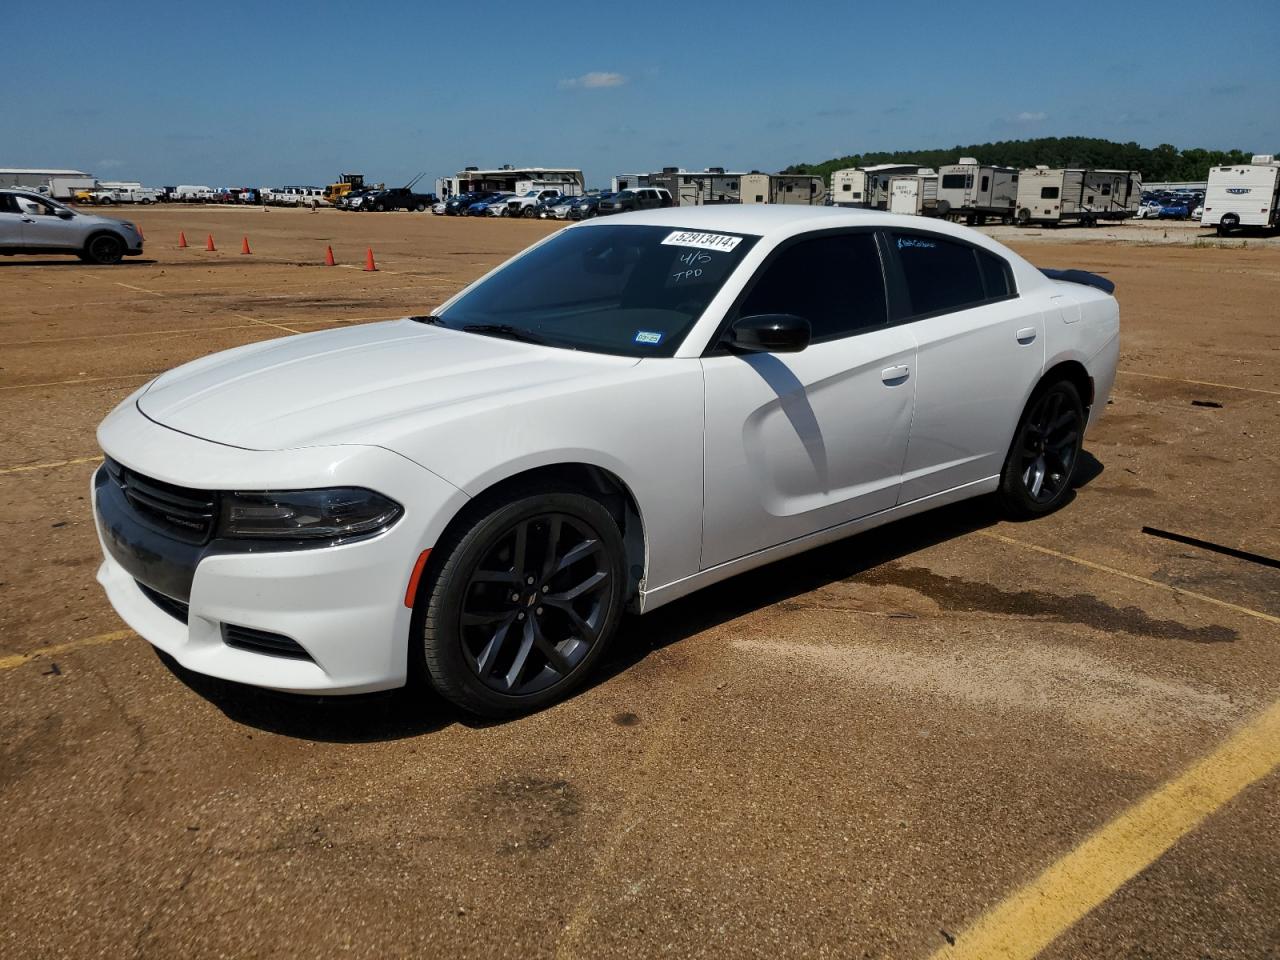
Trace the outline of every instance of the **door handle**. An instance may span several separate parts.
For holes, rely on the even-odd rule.
[[[21,222],[34,224],[37,220],[25,216],[21,218]]]
[[[1020,329],[1016,333],[1016,338],[1019,343],[1024,344],[1030,344],[1036,339],[1037,333],[1035,327],[1025,327]]]
[[[905,381],[909,375],[909,367],[906,365],[897,365],[883,369],[881,373],[882,381],[889,386],[897,385]]]

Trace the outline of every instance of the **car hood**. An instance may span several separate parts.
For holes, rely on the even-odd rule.
[[[433,421],[464,415],[468,409],[526,402],[540,386],[615,373],[635,365],[638,359],[533,345],[426,325],[406,319],[284,338],[221,352],[172,370],[156,379],[136,402],[147,418],[183,433],[237,447],[270,450],[339,443],[390,445],[404,429],[417,429]]]

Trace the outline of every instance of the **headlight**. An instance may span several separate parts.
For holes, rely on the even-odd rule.
[[[325,539],[341,541],[377,533],[393,525],[403,513],[403,508],[396,502],[371,490],[353,487],[260,493],[232,492],[222,494],[219,526],[219,536],[260,539]]]

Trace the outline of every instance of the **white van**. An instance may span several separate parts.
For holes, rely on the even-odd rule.
[[[1280,162],[1272,155],[1254,155],[1248,165],[1215,167],[1210,170],[1203,206],[1202,226],[1215,226],[1219,235],[1225,235],[1235,229],[1245,227],[1280,228]]]

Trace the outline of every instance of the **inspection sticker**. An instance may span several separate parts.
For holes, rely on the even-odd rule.
[[[674,231],[660,242],[664,245],[671,245],[689,247],[715,251],[732,251],[740,242],[743,237],[712,233],[689,231]]]
[[[640,344],[655,345],[661,342],[663,335],[661,331],[637,331],[634,338],[634,342]]]

